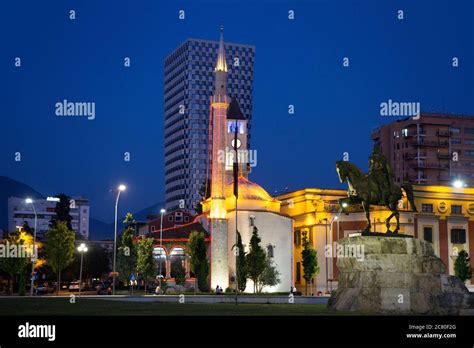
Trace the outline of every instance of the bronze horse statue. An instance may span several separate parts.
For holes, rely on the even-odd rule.
[[[336,169],[341,183],[347,182],[349,187],[347,198],[340,198],[339,203],[343,213],[348,214],[346,207],[353,204],[361,204],[365,212],[368,224],[364,232],[369,233],[371,229],[370,212],[370,205],[376,205],[388,207],[392,213],[386,220],[387,233],[397,234],[399,230],[399,218],[398,203],[402,196],[402,188],[406,194],[413,211],[417,211],[414,203],[413,190],[411,183],[403,183],[401,187],[393,183],[381,188],[379,184],[380,180],[373,176],[380,174],[370,172],[366,174],[362,173],[356,165],[346,161],[336,161]],[[390,231],[390,220],[395,216],[396,220],[396,227],[394,231]],[[384,188],[387,194],[381,192]]]

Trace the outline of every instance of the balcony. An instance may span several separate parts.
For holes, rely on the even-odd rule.
[[[438,136],[443,137],[451,137],[452,134],[451,131],[447,130],[444,130],[438,129],[436,133]]]
[[[449,146],[449,142],[447,141],[441,141],[431,140],[419,139],[418,141],[412,142],[411,141],[410,146],[415,147],[447,147]]]
[[[421,159],[426,158],[427,154],[423,152],[418,155],[419,154],[415,152],[413,153],[405,153],[403,156],[404,159],[407,160],[412,160],[420,158]]]
[[[426,136],[426,132],[425,131],[421,131],[421,130],[418,132],[416,132],[416,129],[415,131],[411,131],[407,132],[405,136],[404,137],[406,138],[419,136],[423,137]]]
[[[440,159],[450,159],[450,157],[451,157],[449,153],[437,153],[437,158]]]
[[[449,164],[444,164],[431,162],[428,162],[424,163],[416,164],[412,165],[412,168],[417,169],[428,169],[445,170],[449,170]]]
[[[451,180],[452,179],[448,176],[444,175],[438,175],[437,177],[438,181],[443,182],[450,182]]]
[[[408,181],[413,182],[418,182],[418,176],[416,176],[410,175],[412,176],[408,176]],[[427,180],[427,178],[422,176],[421,178],[420,176],[420,181],[422,182],[426,182]]]

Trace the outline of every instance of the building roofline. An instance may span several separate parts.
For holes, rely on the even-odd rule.
[[[219,44],[219,40],[212,40],[200,39],[189,37],[180,44],[174,49],[173,48],[172,52],[165,56],[164,61],[166,62],[169,58],[171,56],[181,47],[185,44],[189,42],[201,42],[208,43]],[[243,44],[232,42],[225,41],[223,45],[229,45],[247,48],[251,48],[255,51],[257,46],[248,44]]]
[[[423,116],[438,118],[464,119],[469,119],[474,120],[474,115],[464,114],[453,114],[449,113],[431,112],[421,112],[420,115]],[[401,122],[409,121],[414,116],[410,116],[408,117],[400,118],[394,117],[394,119],[389,122],[381,124],[377,126],[372,129],[371,134],[373,134],[380,130],[382,128],[389,125],[394,123]]]
[[[329,194],[332,192],[335,194],[339,193],[344,194],[348,191],[346,189],[328,188],[321,188],[312,187],[308,188],[303,188],[287,192],[274,196],[278,198],[288,195],[293,195],[299,192],[303,194],[309,193],[324,194]]]

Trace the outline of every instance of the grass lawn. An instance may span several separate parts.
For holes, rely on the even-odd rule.
[[[71,304],[68,298],[1,298],[0,303],[0,316],[6,316],[25,315],[29,316],[36,315],[64,315],[68,316],[87,315],[95,315],[99,316],[108,315],[191,315],[214,315],[221,316],[225,315],[276,316],[289,316],[324,315],[343,314],[328,311],[325,305],[321,304],[248,304],[202,304],[161,303],[157,302],[135,302],[117,301],[96,299],[76,298],[76,303]]]

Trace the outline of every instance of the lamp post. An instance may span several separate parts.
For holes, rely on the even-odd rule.
[[[84,252],[85,254],[88,250],[87,245],[86,247],[85,243],[81,243],[78,247],[77,249],[81,255],[80,269],[79,286],[79,297],[81,293],[82,281],[82,274],[83,264],[83,260]]]
[[[31,204],[33,208],[35,218],[34,221],[33,242],[33,248],[31,257],[32,267],[31,275],[30,292],[30,296],[33,296],[34,280],[34,272],[36,257],[37,257],[36,252],[36,240],[37,220],[37,214],[33,200],[31,198],[27,198],[25,201],[26,204]]]
[[[160,247],[159,266],[159,284],[160,294],[162,291],[162,255],[164,250],[162,242],[163,221],[163,217],[166,212],[166,210],[162,208],[160,211],[161,216],[160,223]]]
[[[121,192],[126,190],[126,186],[122,184],[118,187],[116,200],[115,205],[115,218],[114,223],[115,221],[114,236],[114,247],[113,268],[113,277],[112,292],[114,296],[115,294],[115,287],[116,267],[116,259],[117,239],[117,224],[118,204]]]
[[[328,246],[328,220],[329,219],[325,218],[322,220],[325,221],[325,241],[326,249]],[[328,275],[328,260],[326,256],[325,264],[326,282],[326,293],[328,293],[328,282],[329,284]]]

